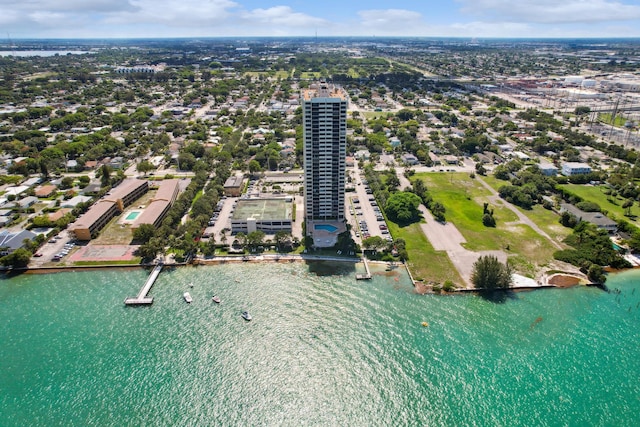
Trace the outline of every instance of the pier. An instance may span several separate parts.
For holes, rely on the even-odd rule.
[[[357,274],[356,277],[357,280],[369,280],[372,278],[368,264],[367,258],[366,257],[362,257],[363,261],[366,272],[366,274]]]
[[[147,279],[144,285],[141,289],[136,298],[129,297],[124,300],[125,305],[149,305],[153,303],[153,297],[147,297],[147,295],[160,273],[163,267],[163,264],[158,264],[153,270],[151,274]]]

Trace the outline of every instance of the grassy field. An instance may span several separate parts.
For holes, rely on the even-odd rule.
[[[602,113],[598,114],[598,120],[604,123],[608,124],[612,124],[612,114],[608,113]],[[615,123],[613,123],[613,125],[619,127],[623,127],[625,124],[627,120],[623,117],[619,115],[618,114],[615,118]]]
[[[531,210],[526,210],[516,206],[517,209],[525,215],[541,229],[545,232],[555,241],[562,244],[562,241],[570,234],[572,230],[559,224],[559,216],[554,212],[546,209],[539,205],[535,205]],[[486,176],[488,177],[483,177],[484,181],[497,191],[499,188],[507,183],[506,181],[500,180],[492,176]]]
[[[260,77],[261,75],[263,76],[276,78],[285,79],[289,77],[289,72],[282,70],[278,71],[262,71],[264,72],[253,71],[245,72],[245,76],[256,77]]]
[[[448,280],[456,284],[463,284],[464,282],[453,265],[445,252],[434,250],[431,244],[422,231],[419,224],[415,223],[402,227],[395,223],[389,220],[387,222],[391,235],[396,239],[400,238],[405,240],[410,259],[406,262],[415,280],[422,280],[426,282],[437,282],[443,284]]]
[[[300,78],[303,79],[318,79],[323,76],[322,75],[320,72],[302,72]]]
[[[634,204],[631,210],[632,217],[625,217],[625,209],[622,208],[625,199],[621,197],[615,197],[606,195],[604,191],[608,189],[604,186],[568,184],[560,187],[577,195],[586,201],[597,203],[601,208],[601,209],[613,214],[617,218],[624,219],[637,226],[640,226],[637,218],[640,214],[640,209],[637,204]]]
[[[519,272],[526,274],[532,274],[536,267],[544,264],[553,258],[553,253],[556,249],[544,238],[527,225],[518,223],[519,219],[515,213],[506,207],[501,199],[497,199],[483,186],[476,180],[471,178],[465,173],[423,173],[414,175],[413,179],[423,179],[434,200],[443,204],[446,209],[446,219],[455,225],[467,241],[464,245],[467,249],[474,251],[491,250],[505,250],[509,255],[510,260]],[[487,201],[494,212],[497,224],[496,228],[489,228],[482,225],[483,205]]]

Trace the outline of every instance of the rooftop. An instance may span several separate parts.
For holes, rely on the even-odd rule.
[[[329,84],[325,83],[321,83],[317,85],[313,85],[308,89],[304,89],[302,92],[302,96],[305,101],[308,101],[314,98],[338,98],[342,100],[346,100],[346,95],[343,90],[339,87]]]
[[[282,198],[277,199],[244,199],[238,200],[235,210],[232,217],[233,220],[244,220],[248,218],[253,218],[257,220],[267,220],[292,219],[292,206],[291,202],[287,202]]]

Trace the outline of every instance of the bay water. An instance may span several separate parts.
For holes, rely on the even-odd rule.
[[[11,277],[0,280],[0,426],[111,426],[302,425],[465,425],[472,426],[591,425],[616,426],[637,425],[640,408],[640,271],[632,271],[608,277],[610,292],[582,287],[515,293],[501,297],[416,295],[403,267],[390,271],[375,266],[372,281],[355,281],[361,267],[338,263],[248,263],[164,269],[150,293],[155,300],[151,307],[126,307],[123,299],[136,295],[149,273],[148,269],[102,270]],[[239,314],[246,309],[254,318],[245,322]],[[190,305],[182,299],[186,290],[194,297]],[[215,293],[223,300],[219,305],[210,300]]]

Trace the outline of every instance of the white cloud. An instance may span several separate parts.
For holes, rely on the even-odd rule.
[[[455,0],[463,5],[462,11],[469,14],[484,17],[516,22],[551,23],[589,23],[609,21],[620,21],[640,19],[640,6],[624,4],[618,1],[604,0],[566,0],[562,1],[554,0]]]
[[[165,0],[130,0],[135,9],[109,14],[105,22],[113,24],[159,24],[174,27],[186,27],[212,25],[216,23],[224,22],[231,16],[230,9],[236,8],[238,4],[229,0],[183,0],[179,1]]]
[[[387,26],[393,27],[394,30],[406,28],[422,21],[422,15],[418,12],[400,9],[388,9],[384,10],[364,10],[357,12],[361,19],[361,25],[366,27]]]
[[[50,12],[71,12],[75,13],[92,12],[103,12],[129,10],[134,10],[135,8],[130,0],[66,0],[62,1],[58,0],[23,0],[19,2],[12,0],[0,0],[0,10],[7,11],[5,10],[49,13]]]
[[[329,24],[326,20],[295,11],[290,6],[276,6],[266,9],[258,8],[241,14],[241,17],[246,20],[263,25],[273,25],[291,27],[306,27]]]

